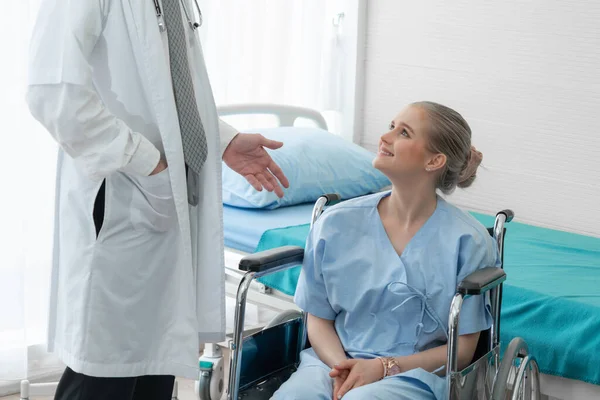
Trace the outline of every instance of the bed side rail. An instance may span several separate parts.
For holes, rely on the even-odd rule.
[[[304,107],[266,103],[251,103],[247,104],[238,104],[222,105],[217,107],[218,116],[243,115],[252,114],[273,115],[277,117],[279,121],[279,126],[293,126],[297,118],[304,118],[313,121],[320,129],[329,130],[325,118],[316,110]]]

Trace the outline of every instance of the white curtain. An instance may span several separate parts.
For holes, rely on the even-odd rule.
[[[331,131],[339,134],[344,56],[340,39],[344,22],[335,18],[340,8],[340,0],[199,0],[203,22],[199,30],[210,80],[217,105],[247,103],[275,103],[307,107],[321,111]],[[243,130],[272,126],[276,122],[266,116],[230,117],[223,118],[237,128]],[[261,324],[274,316],[269,310],[249,304],[246,311],[248,325]],[[234,299],[227,298],[227,329],[233,329]],[[305,121],[297,121],[297,125],[304,125]]]
[[[340,2],[329,0],[198,0],[204,17],[200,32],[207,65],[217,105],[237,103],[276,103],[308,107],[321,111],[326,117],[330,130],[335,131],[343,94],[342,81],[344,55],[339,39],[343,22],[342,18],[339,28],[333,24]],[[239,122],[246,125],[257,119],[244,119]]]
[[[3,189],[0,198],[1,221],[0,260],[0,396],[17,387],[20,379],[35,378],[58,372],[61,367],[55,359],[45,353],[49,281],[51,263],[53,226],[56,146],[44,129],[31,117],[24,101],[27,72],[27,57],[29,38],[40,0],[3,1],[3,18],[0,27],[0,51],[2,62],[0,78],[0,117],[2,137],[2,155],[0,165],[0,181]]]

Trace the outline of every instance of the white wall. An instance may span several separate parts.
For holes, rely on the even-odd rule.
[[[479,172],[477,183],[466,191],[458,190],[450,199],[457,204],[469,209],[493,213],[502,208],[511,207],[520,221],[600,236],[600,63],[600,1],[523,0],[495,1],[471,0],[427,0],[419,1],[373,0],[368,2],[365,76],[364,129],[360,144],[375,151],[378,138],[395,114],[407,103],[418,100],[433,100],[454,108],[465,116],[472,128],[474,143],[484,154],[484,169]]]

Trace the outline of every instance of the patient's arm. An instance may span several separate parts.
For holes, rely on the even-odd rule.
[[[442,366],[446,366],[447,356],[447,345],[444,345],[408,356],[399,357],[395,358],[402,372],[417,368],[421,368],[429,372],[433,372]],[[460,370],[466,368],[471,362],[475,352],[480,334],[478,331],[477,333],[462,335],[458,339],[458,366]]]
[[[322,362],[323,362],[331,368],[337,363],[348,358],[347,357],[341,343],[334,326],[334,321],[320,318],[308,313],[308,338],[313,349]]]

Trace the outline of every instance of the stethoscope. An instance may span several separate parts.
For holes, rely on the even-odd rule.
[[[184,0],[180,0],[183,9],[189,24],[192,30],[196,30],[198,28],[202,25],[202,13],[197,0],[194,0],[195,5],[198,13],[199,19],[197,23],[191,18],[187,8],[185,4]],[[162,32],[166,31],[166,26],[162,12],[161,6],[159,0],[153,0],[156,12],[156,14],[160,31]]]

